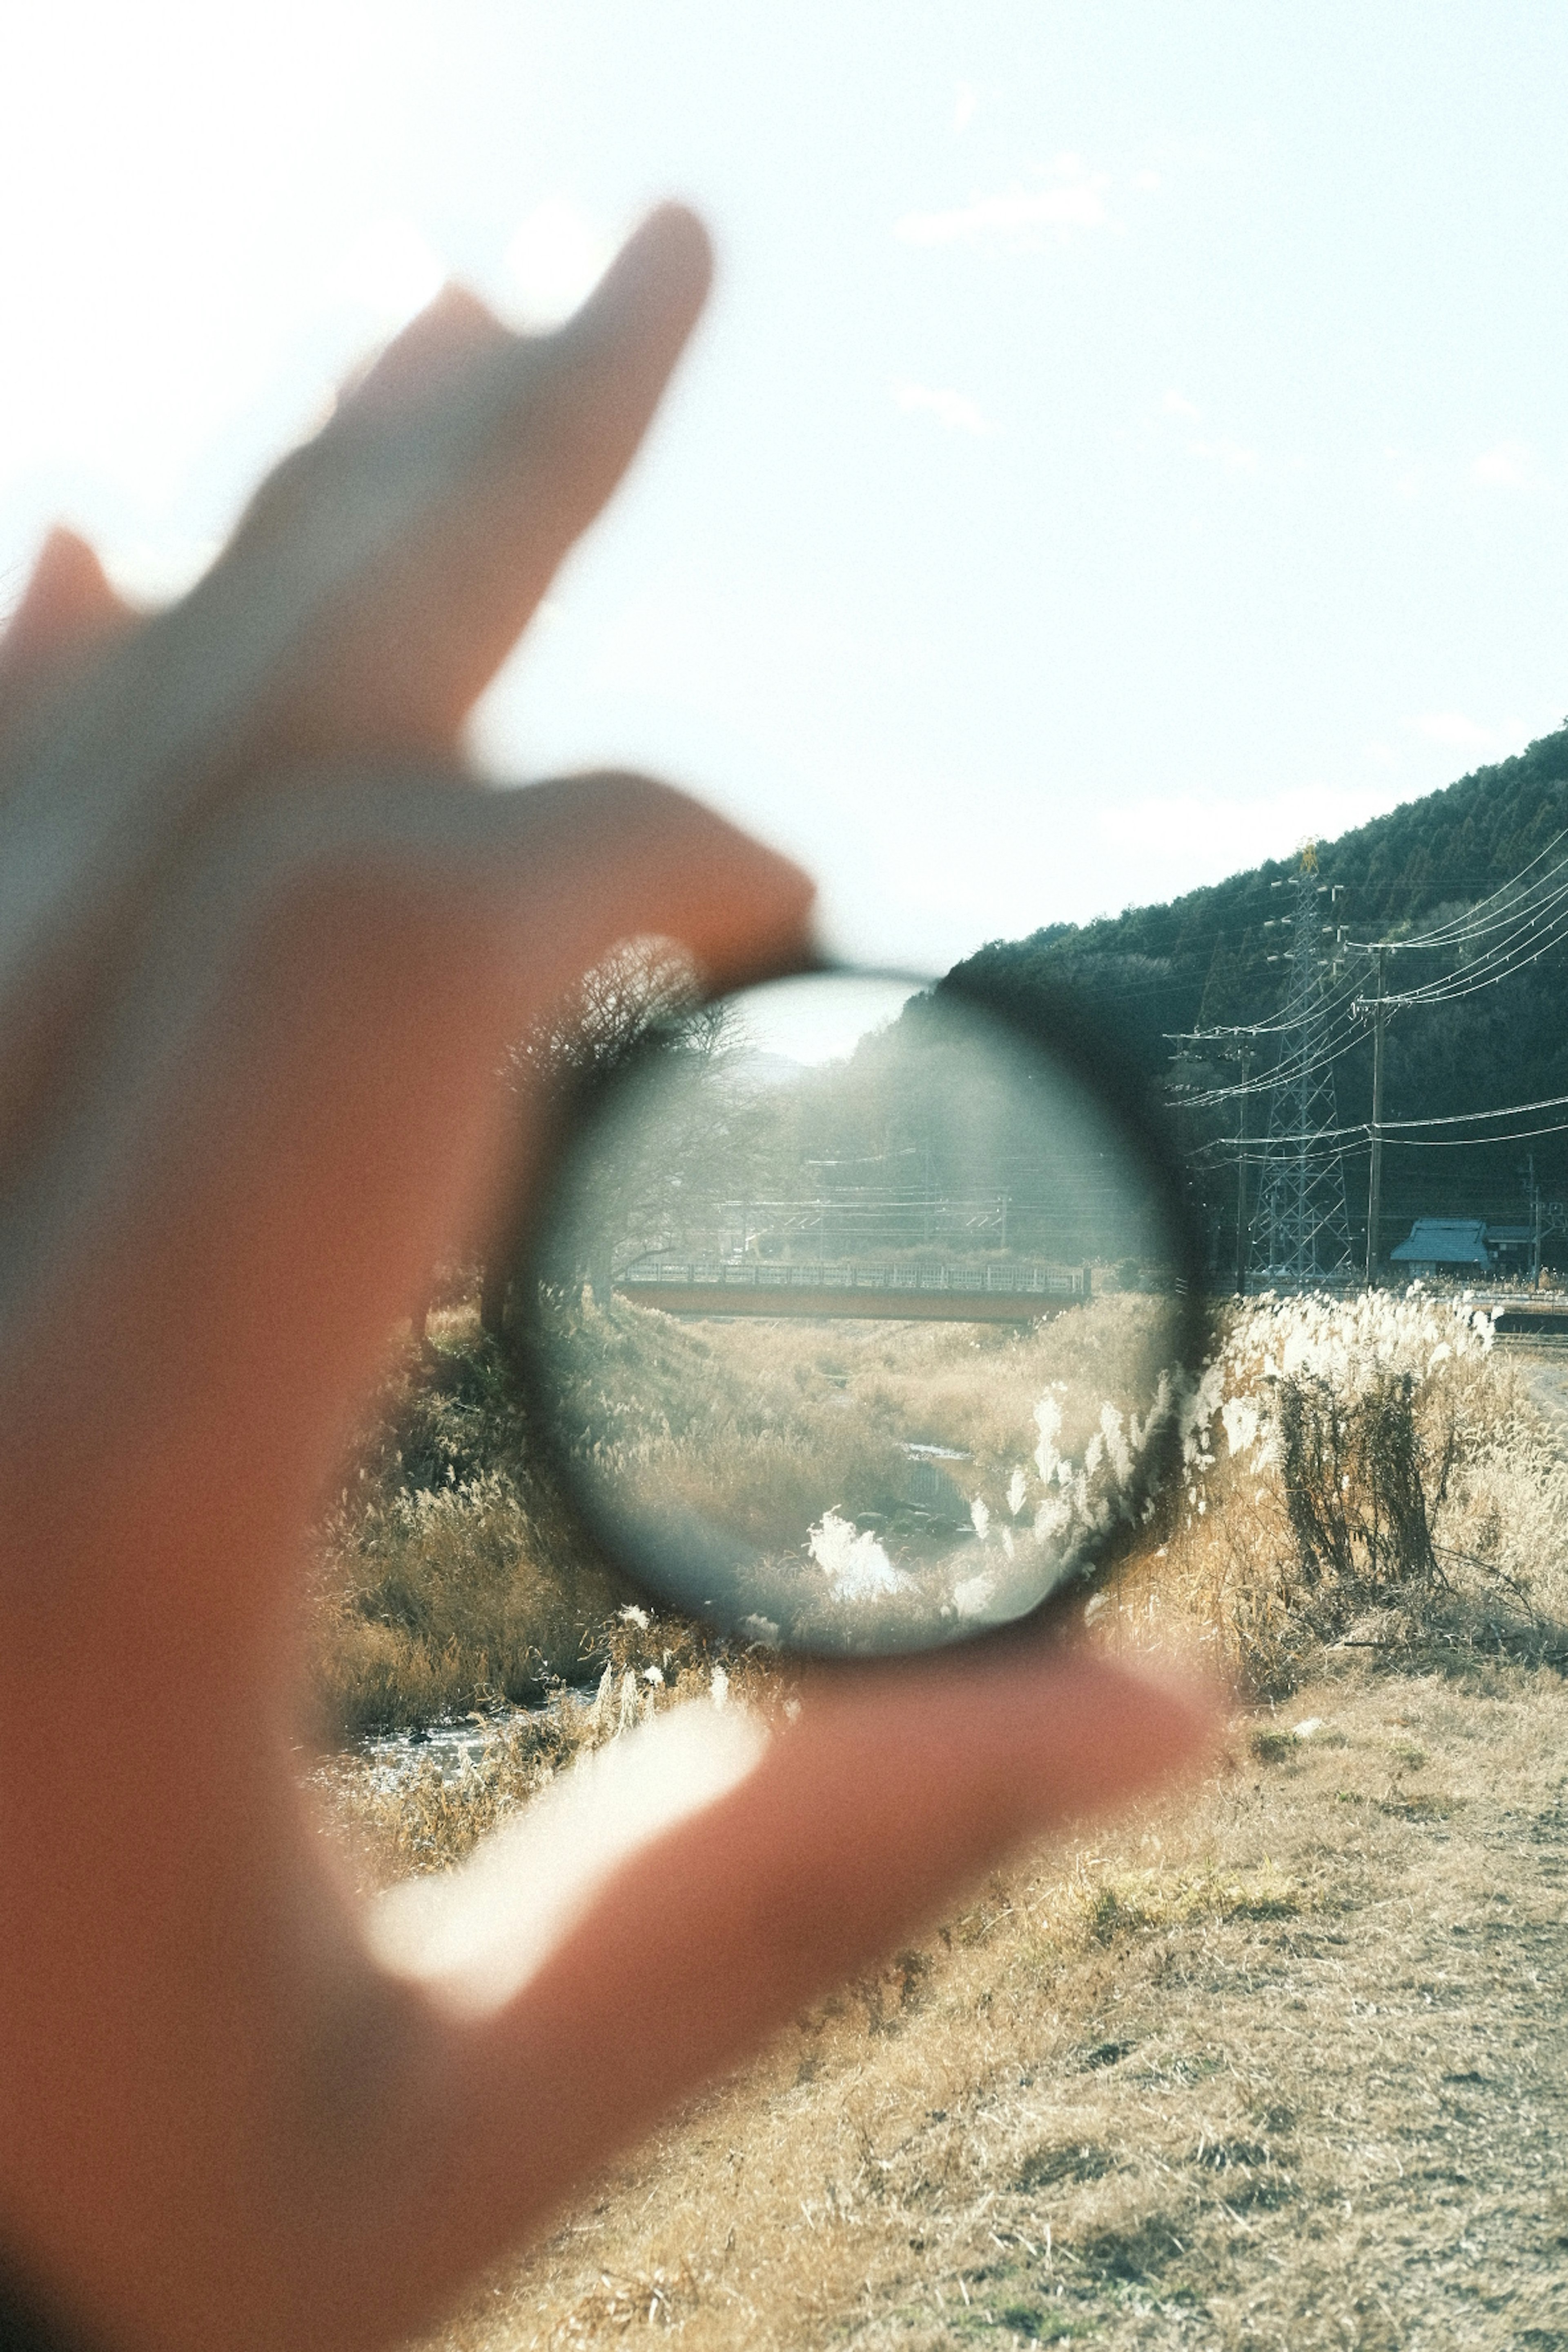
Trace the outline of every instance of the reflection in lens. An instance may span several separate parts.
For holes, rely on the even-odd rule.
[[[972,1003],[874,976],[826,975],[761,988],[658,1027],[603,1100],[568,1159],[533,1272],[540,1393],[592,1519],[640,1579],[680,1609],[748,1639],[819,1652],[888,1652],[946,1643],[1026,1614],[1146,1513],[1151,1468],[1170,1431],[1177,1323],[1174,1245],[1147,1164],[1088,1083]]]

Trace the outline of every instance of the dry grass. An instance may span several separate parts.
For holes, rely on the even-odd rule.
[[[1568,1657],[1568,1469],[1515,1369],[1418,1302],[1374,1328],[1345,1310],[1260,1307],[1233,1325],[1188,1412],[1186,1480],[1093,1622],[1112,1645],[1201,1642],[1261,1692],[1205,1790],[998,1877],[968,1909],[798,2023],[745,2075],[697,2104],[577,2206],[548,2242],[484,2281],[432,2344],[452,2352],[601,2345],[647,2328],[669,2330],[693,2351],[851,2344],[864,2351],[1071,2340],[1220,2352],[1568,2345],[1568,2042],[1558,1991],[1568,1958],[1568,1778],[1558,1661]],[[595,1715],[526,1727],[457,1784],[427,1773],[390,1790],[344,1761],[331,1783],[374,1881],[453,1858],[582,1745],[711,1682],[716,1659],[655,1623],[620,1618]],[[941,1394],[931,1438],[980,1451],[1037,1393],[1062,1328],[973,1346],[949,1330],[723,1327],[723,1378],[768,1373],[795,1391]],[[1289,1454],[1281,1397],[1290,1381],[1329,1413],[1316,1454]],[[1379,1457],[1366,1432],[1387,1433],[1390,1398],[1409,1409]],[[753,1661],[753,1704],[780,1695]],[[1413,1476],[1426,1538],[1409,1535]],[[1394,1540],[1384,1488],[1405,1513]]]
[[[821,1406],[845,1399],[889,1431],[972,1454],[981,1477],[1005,1476],[1021,1454],[1026,1458],[1037,1442],[1034,1409],[1043,1391],[1059,1383],[1068,1392],[1079,1417],[1060,1433],[1063,1452],[1081,1453],[1095,1426],[1087,1401],[1136,1391],[1146,1360],[1148,1303],[1142,1296],[1098,1296],[1088,1306],[1022,1327],[931,1322],[739,1320],[701,1326],[701,1344],[721,1364],[726,1386],[750,1397],[791,1385]]]
[[[972,1326],[710,1321],[700,1328],[618,1301],[606,1311],[574,1301],[562,1314],[551,1368],[584,1472],[611,1512],[655,1531],[654,1544],[673,1559],[675,1585],[695,1558],[693,1601],[719,1584],[729,1620],[768,1638],[827,1648],[916,1647],[944,1637],[944,1619],[1016,1616],[1040,1601],[1090,1529],[1136,1524],[1145,1445],[1171,1427],[1170,1301],[1148,1295],[1103,1297],[1016,1333]],[[691,1515],[720,1532],[715,1559],[683,1539]],[[947,1458],[918,1465],[933,1486],[913,1485],[919,1449],[936,1448]]]
[[[717,1697],[767,1714],[788,1702],[792,1690],[787,1674],[760,1654],[723,1655],[696,1628],[657,1621],[634,1603],[602,1623],[597,1637],[605,1660],[593,1693],[558,1692],[550,1705],[492,1724],[480,1759],[447,1775],[435,1756],[388,1765],[352,1749],[325,1759],[312,1775],[330,1833],[346,1842],[355,1858],[362,1892],[368,1894],[403,1878],[445,1869],[463,1860],[481,1838],[525,1803],[578,1758],[694,1696]]]
[[[1457,1319],[1453,1310],[1415,1300],[1320,1309],[1302,1302],[1265,1302],[1234,1319],[1189,1408],[1185,1485],[1171,1494],[1156,1537],[1122,1567],[1102,1629],[1108,1638],[1148,1645],[1198,1646],[1251,1694],[1282,1696],[1313,1670],[1326,1643],[1420,1657],[1446,1649],[1568,1660],[1568,1461],[1518,1359],[1501,1355]],[[1380,1475],[1357,1439],[1385,1429],[1391,1390],[1405,1418],[1410,1464],[1417,1480],[1426,1545],[1421,1558],[1402,1557],[1397,1543],[1370,1556]],[[1282,1427],[1292,1388],[1341,1437],[1317,1466],[1287,1461]]]
[[[374,1402],[336,1507],[321,1528],[309,1629],[320,1719],[330,1735],[344,1736],[459,1717],[472,1710],[538,1699],[555,1684],[601,1669],[607,1653],[599,1630],[629,1596],[618,1578],[583,1554],[562,1508],[532,1462],[514,1383],[501,1356],[479,1332],[476,1307],[459,1303],[433,1316],[425,1349],[406,1348]]]
[[[646,1463],[676,1489],[765,1539],[774,1524],[796,1529],[833,1505],[852,1515],[887,1504],[908,1441],[952,1447],[972,1457],[962,1477],[1000,1516],[1011,1471],[1030,1462],[1039,1440],[1035,1408],[1047,1391],[1058,1391],[1063,1417],[1058,1441],[1064,1454],[1081,1454],[1092,1439],[1105,1401],[1146,1411],[1151,1389],[1151,1336],[1163,1330],[1163,1310],[1147,1296],[1108,1297],[1024,1328],[946,1323],[722,1319],[694,1323],[622,1303],[573,1310],[573,1336],[563,1360],[575,1367],[600,1454],[623,1476]]]
[[[1567,1948],[1568,1790],[1557,1676],[1470,1658],[1446,1673],[1391,1677],[1355,1656],[1302,1692],[1288,1715],[1244,1721],[1221,1772],[1198,1801],[1003,1878],[937,1935],[801,2022],[746,2076],[692,2109],[581,2204],[547,2243],[489,2277],[433,2342],[447,2352],[521,2352],[667,2329],[693,2352],[742,2345],[768,2352],[835,2343],[914,2352],[970,2340],[1233,2348],[1552,2346],[1568,2307],[1568,2034],[1556,1990]]]

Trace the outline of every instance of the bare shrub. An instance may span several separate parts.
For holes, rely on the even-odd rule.
[[[1568,1477],[1510,1364],[1493,1354],[1490,1319],[1464,1302],[1438,1304],[1415,1291],[1402,1297],[1259,1299],[1230,1314],[1188,1402],[1184,1430],[1184,1481],[1167,1493],[1158,1537],[1121,1577],[1106,1630],[1112,1638],[1149,1641],[1177,1630],[1211,1649],[1256,1693],[1283,1692],[1300,1677],[1325,1642],[1459,1643],[1543,1650],[1558,1643],[1565,1593],[1557,1529],[1568,1507]]]
[[[1280,1468],[1301,1579],[1315,1591],[1332,1581],[1348,1602],[1375,1593],[1381,1584],[1430,1584],[1439,1574],[1430,1530],[1428,1486],[1436,1504],[1445,1496],[1454,1439],[1440,1460],[1432,1462],[1415,1411],[1415,1381],[1412,1372],[1378,1370],[1361,1395],[1344,1399],[1321,1376],[1283,1380],[1278,1395]]]

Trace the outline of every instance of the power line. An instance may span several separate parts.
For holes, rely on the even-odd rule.
[[[1517,874],[1507,878],[1485,898],[1449,921],[1397,944],[1415,948],[1446,944],[1454,939],[1491,927],[1477,923],[1476,918],[1519,888],[1534,866],[1568,839],[1568,827],[1558,832]],[[1568,871],[1568,858],[1564,858],[1540,881],[1550,881],[1556,874]],[[1354,946],[1368,948],[1378,943],[1352,942]]]
[[[1466,958],[1458,969],[1389,998],[1389,1003],[1432,1003],[1452,1001],[1494,984],[1535,961],[1568,933],[1568,856],[1562,857],[1531,882],[1530,876],[1568,836],[1568,830],[1558,833],[1523,868],[1463,915],[1408,939],[1383,943],[1397,952],[1458,952],[1461,955],[1485,940],[1491,942],[1481,954]]]
[[[1527,1103],[1418,1118],[1381,1121],[1384,1136],[1390,1139],[1404,1139],[1410,1130],[1458,1126],[1531,1115],[1542,1111],[1568,1108],[1568,1093]],[[1313,1129],[1271,1139],[1292,1145],[1313,1140],[1350,1141],[1353,1139],[1371,1140],[1371,1122],[1361,1122],[1327,1130]],[[1223,1150],[1246,1141],[1244,1137],[1214,1139],[1197,1148],[1198,1152]],[[1525,1139],[1522,1132],[1489,1138],[1454,1139],[1459,1143],[1507,1142]],[[1556,1128],[1529,1130],[1532,1132],[1555,1132]]]
[[[1483,1150],[1506,1146],[1568,1131],[1568,1120],[1488,1136],[1430,1138],[1404,1135],[1384,1137],[1385,1147],[1413,1150]],[[1244,1142],[1255,1143],[1257,1139],[1236,1137],[1196,1149],[1191,1157],[1201,1158],[1208,1151],[1231,1150],[1226,1167],[1257,1167],[1268,1165],[1267,1150],[1233,1149]],[[1342,1153],[1358,1153],[1370,1146],[1370,1128],[1341,1131]]]
[[[1405,992],[1390,992],[1380,997],[1384,1011],[1458,1001],[1528,969],[1568,936],[1568,857],[1561,858],[1521,891],[1531,871],[1568,839],[1568,828],[1556,835],[1521,870],[1460,918],[1404,940],[1346,943],[1352,952],[1434,952],[1500,933],[1485,953],[1458,970]],[[1348,982],[1324,1000],[1336,1017],[1314,1039],[1314,1055],[1334,1060],[1360,1037],[1360,1022],[1373,1007]],[[1287,1033],[1294,1024],[1288,1016],[1281,1020],[1171,1034],[1173,1043],[1201,1044],[1245,1034],[1254,1037]],[[1239,1087],[1215,1087],[1185,1095],[1184,1108],[1210,1108],[1237,1097]],[[1308,1076],[1311,1065],[1292,1068],[1278,1065],[1266,1080],[1251,1081],[1253,1091]]]
[[[1388,1139],[1396,1145],[1407,1149],[1480,1149],[1509,1144],[1568,1131],[1568,1120],[1549,1125],[1511,1131],[1506,1135],[1462,1138],[1428,1139],[1403,1136]]]

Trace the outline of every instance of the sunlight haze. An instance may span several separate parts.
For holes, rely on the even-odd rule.
[[[151,600],[176,592],[209,560],[261,468],[324,415],[335,381],[455,274],[521,324],[564,316],[651,200],[679,194],[703,212],[721,255],[714,302],[628,488],[566,571],[479,718],[486,765],[517,778],[606,760],[670,774],[795,852],[822,877],[834,942],[856,953],[933,970],[982,941],[1158,898],[1331,834],[1523,746],[1568,709],[1563,280],[1568,243],[1568,17],[1496,5],[929,5],[426,0],[116,8],[64,4],[8,26],[0,117],[9,336],[0,383],[0,609],[16,599],[40,533],[61,516],[91,536],[123,587]]]

